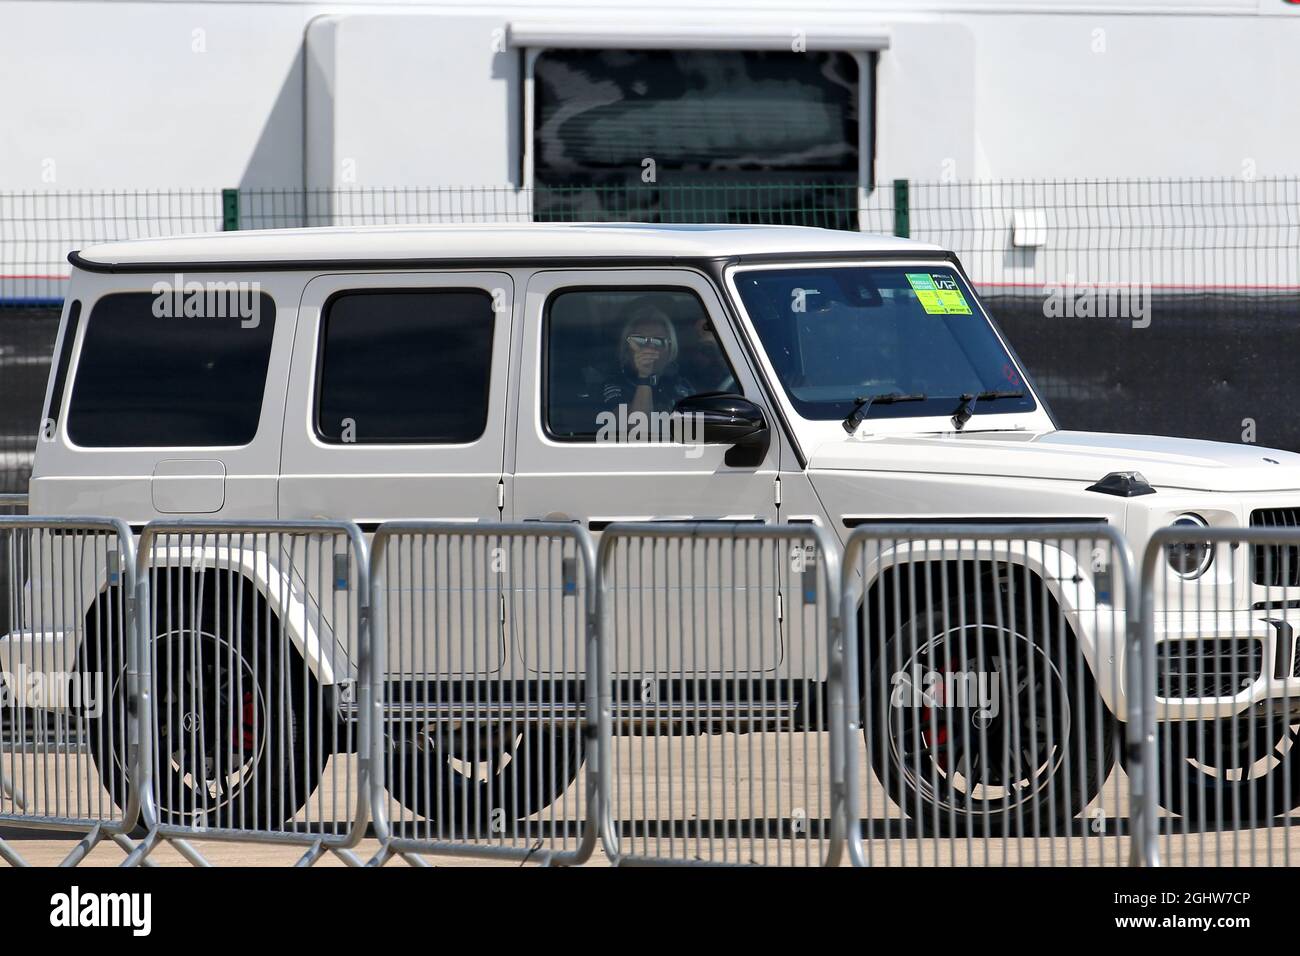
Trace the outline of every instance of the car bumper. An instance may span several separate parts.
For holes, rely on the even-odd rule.
[[[1300,709],[1300,679],[1297,675],[1296,639],[1300,632],[1300,609],[1281,612],[1266,610],[1175,612],[1154,615],[1154,655],[1156,675],[1156,720],[1201,720],[1227,717],[1253,710],[1278,714]]]

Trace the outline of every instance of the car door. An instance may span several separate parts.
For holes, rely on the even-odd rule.
[[[527,282],[516,374],[519,384],[512,459],[507,468],[508,511],[516,520],[580,521],[596,535],[615,521],[732,521],[767,523],[775,522],[781,438],[769,413],[772,440],[759,459],[735,463],[727,445],[701,443],[688,424],[684,434],[666,433],[663,415],[678,398],[704,392],[732,392],[763,405],[763,398],[711,283],[691,270],[538,271]],[[765,587],[740,595],[731,591],[731,569],[722,566],[710,580],[711,632],[724,633],[736,617],[746,614],[753,625],[724,647],[699,648],[700,661],[689,660],[683,642],[646,637],[620,649],[616,669],[665,674],[693,668],[707,657],[710,668],[758,672],[778,666],[781,646],[775,569],[761,575]],[[656,579],[656,609],[671,618],[683,610],[679,593],[693,583],[682,569],[670,569]],[[545,642],[516,641],[530,670],[552,671]],[[663,347],[655,362],[636,365],[641,346]],[[638,583],[625,577],[616,590],[616,602],[626,602]]]
[[[356,521],[368,533],[389,519],[436,519],[472,522],[499,521],[513,285],[508,274],[487,272],[327,275],[312,278],[304,290],[286,408],[279,496],[280,515],[286,519],[322,517]],[[498,671],[505,646],[499,626],[492,638],[461,642],[453,626],[451,631],[426,628],[416,638],[423,646],[389,646],[390,664],[404,668],[409,660],[436,660],[442,670],[457,673]],[[388,580],[392,602],[402,601],[412,614],[444,614],[447,601],[475,601],[483,595],[439,595],[435,581],[457,579],[456,556],[439,555],[430,539],[425,554],[408,555]],[[474,588],[491,587],[486,575],[476,575]]]

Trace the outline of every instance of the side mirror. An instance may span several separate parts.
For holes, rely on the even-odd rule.
[[[712,393],[686,397],[676,403],[673,414],[681,417],[684,436],[691,440],[708,444],[724,444],[732,446],[726,454],[725,464],[735,467],[755,467],[763,460],[770,444],[771,434],[762,409],[753,402],[740,395],[725,393]]]

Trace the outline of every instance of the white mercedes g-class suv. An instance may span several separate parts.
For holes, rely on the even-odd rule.
[[[498,522],[547,518],[580,522],[596,534],[615,521],[664,519],[819,524],[844,540],[857,525],[917,518],[958,523],[1093,521],[1118,528],[1139,558],[1154,530],[1175,523],[1248,526],[1254,512],[1300,506],[1300,455],[1246,446],[1061,430],[951,253],[915,241],[807,228],[694,225],[528,224],[239,232],[104,244],[75,252],[29,493],[32,515],[106,515],[139,525],[159,517],[353,520],[367,533],[390,518]],[[1082,652],[1104,721],[1058,715],[1076,734],[1125,721],[1122,627],[1104,630],[1085,622],[1125,618],[1063,605],[1071,653]],[[1279,639],[1255,603],[1244,547],[1229,561],[1205,561],[1194,547],[1173,553],[1165,571],[1182,595],[1235,579],[1234,637],[1258,638],[1270,665]],[[1296,693],[1268,667],[1256,667],[1235,697],[1168,701],[1161,719],[1209,720]],[[52,659],[76,659],[73,626],[24,635]],[[1108,756],[1071,787],[1066,817],[1082,809],[1111,770]],[[1137,601],[1115,588],[1063,588],[1046,581],[1056,601]],[[506,631],[492,681],[529,676]],[[1159,616],[1158,641],[1201,638],[1182,615]],[[920,787],[902,802],[927,817],[939,795]],[[699,434],[656,434],[673,411]],[[1175,754],[1196,775],[1216,754]],[[287,629],[295,652],[312,659],[314,643]],[[320,672],[317,679],[340,682],[355,675]],[[13,655],[16,636],[0,641],[0,654]]]

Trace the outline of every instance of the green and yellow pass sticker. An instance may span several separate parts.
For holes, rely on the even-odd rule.
[[[953,276],[921,273],[907,273],[906,277],[920,303],[927,314],[973,314]]]

